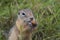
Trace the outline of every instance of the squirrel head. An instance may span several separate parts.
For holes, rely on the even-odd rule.
[[[29,29],[34,29],[37,25],[37,23],[35,19],[31,10],[29,9],[22,9],[24,10],[20,10],[18,13],[17,24],[16,22],[17,26],[21,26],[21,24],[24,30],[24,28]]]

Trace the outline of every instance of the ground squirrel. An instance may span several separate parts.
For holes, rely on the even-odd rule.
[[[18,16],[14,26],[10,29],[8,40],[31,40],[31,37],[30,39],[32,31],[36,28],[37,24],[36,20],[35,19],[31,10],[29,9],[24,9],[19,11],[17,16]]]

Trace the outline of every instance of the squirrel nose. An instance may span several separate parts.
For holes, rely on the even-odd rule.
[[[31,22],[33,19],[34,18],[30,18]]]

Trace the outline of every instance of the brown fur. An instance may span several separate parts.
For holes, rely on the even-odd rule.
[[[17,19],[16,24],[12,29],[11,29],[9,34],[11,35],[9,36],[8,40],[30,40],[31,38],[31,31],[29,30],[25,30],[23,27],[21,30],[20,26],[21,28],[19,21]]]
[[[16,27],[15,25],[12,29],[11,28],[9,35],[10,33],[8,40],[18,40],[18,37],[19,33],[17,28]]]

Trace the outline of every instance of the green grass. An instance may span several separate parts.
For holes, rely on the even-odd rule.
[[[17,14],[19,9],[21,9],[30,8],[33,12],[35,17],[38,22],[38,31],[42,32],[43,34],[43,40],[60,40],[60,0],[12,0],[14,1],[10,0],[11,1],[7,0],[0,0],[0,40],[4,40],[3,37],[2,32],[6,30],[9,30],[12,25],[12,23],[13,23],[15,18]]]

